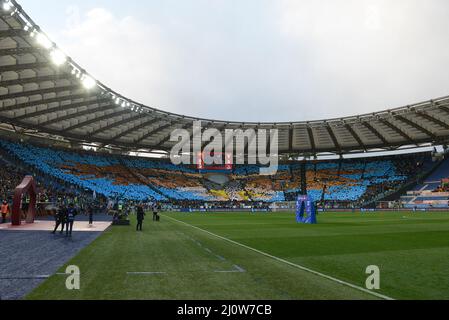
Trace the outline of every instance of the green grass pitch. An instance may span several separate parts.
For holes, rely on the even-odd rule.
[[[161,223],[145,221],[144,232],[136,233],[134,219],[131,227],[112,227],[66,265],[78,265],[81,271],[81,290],[70,291],[65,289],[65,275],[54,275],[29,295],[28,299],[257,299],[376,299],[380,298],[357,288],[364,288],[367,275],[365,271],[368,265],[377,265],[380,269],[381,289],[376,293],[396,299],[449,299],[449,213],[385,213],[360,214],[340,213],[325,213],[318,217],[319,225],[297,225],[293,213],[254,214],[244,213],[225,213],[193,214],[171,213],[163,214]],[[356,287],[339,283],[334,279],[339,279]],[[320,273],[316,274],[300,268],[304,267]],[[58,271],[65,272],[65,267]]]

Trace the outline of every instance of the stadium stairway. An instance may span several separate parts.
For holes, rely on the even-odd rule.
[[[436,189],[440,186],[442,179],[449,178],[449,157],[443,160],[437,164],[435,168],[430,172],[428,176],[424,178],[424,182],[418,185],[414,189],[414,191],[432,191]]]
[[[376,202],[385,201],[395,201],[399,199],[410,201],[414,197],[407,196],[403,196],[409,191],[420,191],[425,190],[429,187],[426,183],[422,183],[422,181],[427,181],[438,170],[445,160],[434,162],[429,159],[423,165],[422,169],[422,174],[416,176],[400,188],[383,195],[381,195],[362,204],[362,206],[367,207],[374,207],[376,204]]]
[[[406,194],[401,196],[401,199],[405,206],[405,207],[412,208],[416,207],[420,208],[424,208],[428,207],[428,204],[423,203],[423,201],[434,202],[433,207],[447,207],[447,194],[440,198],[438,193],[433,193],[441,184],[442,180],[449,177],[449,158],[445,158],[437,163],[427,175],[420,180],[420,183],[416,184],[414,188],[409,188]]]
[[[405,205],[409,207],[415,207],[415,201],[419,199],[421,193],[435,190],[440,184],[442,180],[434,181],[434,179],[438,179],[438,177],[449,177],[449,159],[444,159],[434,163],[432,167],[426,166],[427,169],[430,168],[426,173],[426,175],[421,176],[417,182],[413,185],[408,185],[407,189],[401,189],[402,191],[400,198]]]

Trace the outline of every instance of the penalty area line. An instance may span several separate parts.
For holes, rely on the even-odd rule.
[[[278,257],[272,255],[262,251],[248,246],[225,237],[216,234],[206,230],[198,227],[176,219],[172,217],[165,215],[169,219],[176,222],[190,227],[208,234],[212,236],[233,244],[244,248],[280,262],[281,262],[296,268],[318,276],[340,284],[363,292],[385,300],[395,300],[390,297],[367,289],[333,277],[300,265],[294,263]]]

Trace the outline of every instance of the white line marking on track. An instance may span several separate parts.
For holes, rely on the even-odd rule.
[[[259,250],[248,246],[227,238],[213,233],[198,227],[176,219],[172,217],[166,215],[164,216],[174,221],[198,230],[220,239],[241,247],[242,247],[265,256],[275,260],[286,264],[299,269],[321,277],[351,288],[355,289],[374,296],[386,300],[395,300],[388,296],[375,292],[371,291],[367,289],[350,283],[333,277],[306,267],[299,265],[278,257],[272,255]]]

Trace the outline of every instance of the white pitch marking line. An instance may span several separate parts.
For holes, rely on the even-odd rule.
[[[194,241],[199,247],[203,247],[203,245],[199,242],[194,240]]]
[[[214,271],[217,273],[246,273],[246,270],[237,265],[233,265],[233,269],[235,270],[223,271]]]
[[[212,255],[213,255],[221,261],[227,261],[227,259],[222,256],[219,255],[214,253],[211,249],[207,248],[204,247],[200,242],[193,238],[189,237],[190,241],[191,240],[206,251],[207,252]]]
[[[243,273],[247,271],[241,267],[237,265],[232,266],[239,272]]]
[[[317,271],[308,268],[291,262],[286,260],[269,254],[259,250],[240,243],[222,236],[215,234],[211,232],[176,219],[172,217],[166,215],[165,217],[177,222],[198,230],[233,244],[247,249],[265,256],[278,261],[299,269],[335,282],[369,294],[385,300],[395,300],[388,296],[371,291],[367,289],[350,283],[333,277]]]
[[[226,257],[225,259],[224,257],[219,255],[215,255],[218,259],[222,261],[226,261]]]
[[[127,275],[155,275],[166,274],[166,272],[127,272]]]

